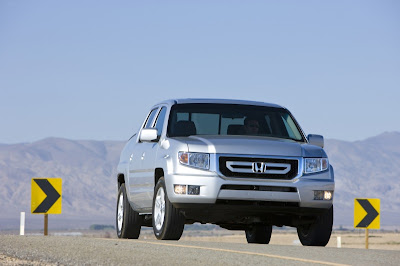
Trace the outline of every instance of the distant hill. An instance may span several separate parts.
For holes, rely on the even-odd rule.
[[[49,138],[36,142],[10,145],[0,144],[0,230],[15,228],[19,227],[19,213],[25,210],[27,219],[26,224],[26,229],[43,228],[43,215],[30,215],[31,177],[63,177],[63,213],[59,215],[49,215],[49,228],[87,228],[93,224],[107,224],[114,225],[116,200],[116,167],[125,141],[79,141],[56,138]],[[381,225],[386,226],[400,226],[400,132],[391,132],[361,141],[351,142],[336,140],[326,140],[325,149],[335,170],[336,188],[335,199],[335,226],[341,225],[351,227],[353,223],[353,203],[355,197],[376,198],[381,198]]]
[[[326,140],[325,149],[334,168],[335,172],[336,189],[334,202],[336,213],[335,225],[353,225],[353,219],[354,198],[381,198],[381,226],[396,226],[400,227],[400,132],[389,132],[362,141],[350,142],[335,140]]]
[[[43,215],[30,215],[31,187],[31,177],[61,177],[63,181],[63,188],[62,215],[49,215],[49,225],[57,228],[82,227],[88,228],[92,224],[114,224],[114,211],[116,204],[116,168],[124,142],[112,141],[77,141],[55,138],[48,138],[34,143],[6,145],[0,146],[0,205],[0,229],[15,227],[15,218],[19,219],[20,212],[25,210],[27,219],[27,227],[42,227]]]

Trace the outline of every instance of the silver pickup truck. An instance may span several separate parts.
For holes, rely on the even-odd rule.
[[[178,99],[165,101],[153,106],[137,133],[133,135],[122,150],[117,175],[118,191],[116,215],[117,234],[119,238],[138,238],[142,226],[153,227],[156,238],[166,240],[179,240],[186,224],[201,223],[212,223],[230,230],[244,230],[248,243],[269,244],[273,226],[289,226],[296,227],[302,245],[325,246],[328,242],[332,231],[333,215],[334,172],[323,149],[324,141],[321,135],[305,135],[295,119],[287,109],[278,105],[252,101],[209,99]]]

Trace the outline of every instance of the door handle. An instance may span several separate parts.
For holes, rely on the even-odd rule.
[[[145,156],[145,152],[144,151],[141,157],[141,160],[143,160]]]

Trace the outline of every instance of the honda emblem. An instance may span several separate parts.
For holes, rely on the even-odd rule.
[[[266,170],[266,164],[263,162],[254,162],[252,165],[252,169],[254,173],[264,173]]]

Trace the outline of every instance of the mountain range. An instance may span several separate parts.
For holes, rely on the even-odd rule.
[[[116,167],[125,141],[107,141],[73,140],[57,138],[48,138],[36,142],[15,144],[0,144],[0,230],[14,229],[19,228],[19,222],[20,212],[26,212],[26,229],[32,229],[43,228],[43,215],[37,215],[31,214],[31,179],[35,177],[59,177],[63,178],[62,199],[62,214],[56,215],[49,215],[49,228],[64,229],[88,228],[92,224],[114,224],[117,191],[116,182]],[[331,139],[325,140],[325,149],[335,170],[336,191],[334,196],[335,218],[335,227],[342,226],[349,228],[353,226],[353,211],[355,198],[381,198],[380,212],[381,218],[381,227],[400,228],[400,132],[387,132],[380,135],[360,141],[351,142]]]

